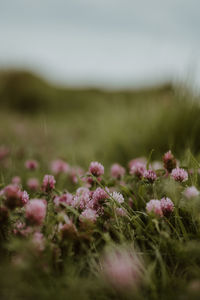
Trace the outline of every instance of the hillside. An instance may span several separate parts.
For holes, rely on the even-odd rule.
[[[26,145],[26,151],[46,153],[47,157],[61,156],[69,160],[85,165],[92,159],[100,159],[106,164],[117,161],[123,163],[135,156],[147,155],[154,149],[153,157],[157,158],[171,147],[177,155],[183,155],[186,148],[190,147],[195,154],[199,154],[200,144],[199,136],[200,132],[199,105],[184,88],[176,87],[168,83],[164,85],[151,87],[135,90],[129,90],[111,91],[98,89],[61,87],[48,83],[43,79],[25,71],[5,71],[0,73],[0,90],[1,124],[0,136],[2,143],[24,148]]]

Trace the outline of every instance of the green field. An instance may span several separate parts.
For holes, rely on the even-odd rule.
[[[178,155],[183,155],[188,147],[195,155],[199,153],[200,139],[199,141],[200,123],[199,114],[200,110],[198,100],[184,87],[177,87],[170,84],[136,90],[122,91],[112,91],[93,89],[81,89],[63,88],[51,85],[39,78],[25,72],[2,72],[0,79],[1,130],[0,135],[2,144],[8,144],[15,148],[23,147],[28,156],[33,155],[45,155],[47,159],[59,156],[65,158],[68,162],[85,166],[92,160],[97,159],[108,165],[117,161],[124,164],[133,157],[148,155],[153,148],[155,150],[153,156],[157,158],[170,148]]]
[[[1,71],[0,76],[0,186],[0,299],[5,300],[38,299],[124,300],[135,299],[139,300],[174,299],[179,300],[200,299],[200,197],[198,193],[200,189],[200,114],[199,97],[183,86],[177,86],[171,83],[132,90],[111,90],[65,87],[57,86],[25,71]],[[67,204],[56,207],[54,200],[68,191],[73,199],[79,198],[78,187],[83,187],[88,176],[92,182],[87,193],[88,201],[93,201],[95,191],[100,188],[108,194],[98,209],[103,209],[103,213],[96,210],[95,221],[83,221],[84,207]],[[46,214],[41,223],[35,224],[27,213],[28,204],[19,205],[21,194],[6,194],[6,188],[11,182],[14,176],[20,176],[19,190],[27,190],[30,199],[44,199]],[[83,176],[79,177],[76,183],[71,182],[69,173],[54,174],[56,181],[56,186],[45,190],[41,185],[44,175],[53,173],[49,164],[56,159],[63,159],[70,167],[79,166],[83,169]],[[118,249],[117,251],[136,253],[141,264],[141,271],[135,262],[136,280],[129,268],[129,258],[122,256],[122,264],[118,267],[118,253],[112,276],[105,278],[104,257],[109,249]],[[138,176],[128,168],[129,160],[140,157],[145,157],[145,171],[149,171],[154,162],[160,162],[161,167],[153,171],[156,179],[152,181],[143,174]],[[173,171],[163,166],[162,157],[168,150],[172,151],[179,165],[187,174],[188,178],[182,180],[172,177]],[[160,200],[167,197],[172,200],[173,208],[168,215],[163,212],[148,211],[146,204],[153,199]],[[105,172],[100,180],[88,167],[92,161],[97,161],[104,165]],[[118,179],[110,175],[110,166],[114,163],[122,164],[125,173]],[[38,249],[33,242],[34,234],[39,232],[43,236],[42,249]],[[25,168],[25,161],[35,159],[40,166],[35,171]],[[33,177],[39,180],[39,187],[34,191],[29,188],[27,180]],[[196,187],[196,196],[186,196],[187,187]],[[119,202],[113,195],[114,191],[118,191],[125,201]],[[70,224],[68,216],[75,227],[66,227]],[[19,228],[19,222],[25,226]],[[122,211],[125,215],[116,214]]]

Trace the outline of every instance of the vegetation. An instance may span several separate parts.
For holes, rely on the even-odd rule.
[[[112,91],[93,89],[76,89],[54,86],[31,74],[24,72],[9,71],[0,73],[0,104],[1,108],[0,182],[0,258],[1,262],[0,299],[89,299],[198,299],[200,291],[200,174],[200,139],[200,109],[198,99],[184,87],[176,87],[171,84],[138,90]]]

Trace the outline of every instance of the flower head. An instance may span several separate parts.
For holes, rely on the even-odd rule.
[[[81,187],[77,189],[76,194],[73,200],[73,206],[77,208],[84,209],[88,208],[89,206],[89,204],[91,200],[90,194],[90,190],[89,189],[84,187]]]
[[[102,202],[107,199],[109,198],[109,194],[103,189],[99,187],[93,192],[92,199],[95,202],[93,203],[98,203]]]
[[[162,211],[164,216],[166,216],[170,215],[171,211],[172,213],[174,209],[174,205],[170,198],[165,197],[163,198],[162,198],[160,202]]]
[[[12,179],[12,184],[20,185],[21,182],[21,178],[18,176],[14,176]]]
[[[21,191],[19,195],[22,203],[22,207],[23,206],[27,204],[29,200],[29,196],[27,192],[25,191]]]
[[[45,218],[46,214],[46,205],[44,201],[45,200],[39,199],[31,199],[26,206],[25,211],[26,219],[31,223],[35,225],[42,225],[43,222]]]
[[[102,164],[98,162],[91,162],[90,166],[89,167],[89,172],[94,176],[98,177],[104,174],[104,168]]]
[[[155,171],[151,170],[145,170],[143,174],[143,177],[151,183],[152,183],[157,179],[157,175],[156,175]]]
[[[130,174],[133,175],[138,176],[136,177],[142,178],[143,175],[146,169],[146,164],[142,162],[138,161],[135,161],[135,162],[131,164],[130,170]]]
[[[92,223],[95,223],[98,216],[95,210],[88,208],[84,210],[79,217],[79,220],[82,222],[88,221]]]
[[[163,158],[164,168],[170,173],[175,167],[176,169],[177,164],[176,160],[174,156],[171,151],[170,149],[169,151],[164,154]]]
[[[161,217],[163,216],[163,212],[161,206],[161,201],[156,199],[153,199],[149,201],[146,205],[146,209],[148,213],[153,213],[158,216],[162,216]]]
[[[27,184],[28,188],[33,191],[35,191],[39,189],[39,182],[37,178],[30,178],[29,180],[28,178]]]
[[[120,207],[121,208],[117,207],[116,210],[116,214],[121,217],[127,216],[127,213],[125,209]]]
[[[140,157],[133,159],[130,161],[129,162],[128,166],[131,171],[131,169],[132,167],[138,163],[142,163],[145,167],[147,163],[147,162],[145,157]]]
[[[38,162],[35,160],[27,160],[25,163],[25,167],[30,170],[34,170],[38,168]]]
[[[42,189],[46,192],[48,192],[54,189],[55,187],[56,180],[55,179],[53,175],[45,175],[43,181]]]
[[[68,164],[64,161],[60,159],[58,159],[53,161],[52,160],[51,167],[51,171],[55,174],[57,175],[61,173],[66,173],[68,172],[70,168]]]
[[[61,204],[65,204],[69,206],[73,206],[73,195],[70,193],[64,193],[64,194],[60,196],[56,196],[54,200],[54,202],[55,206],[59,206]]]
[[[133,251],[129,251],[125,249],[115,249],[105,254],[102,260],[102,271],[105,278],[115,289],[120,290],[136,288],[140,282],[141,278],[142,271],[141,264],[137,256]]]
[[[25,191],[21,191],[18,185],[14,184],[10,184],[4,188],[3,193],[5,197],[5,205],[11,209],[13,209],[17,207],[21,207],[28,203],[28,199],[29,201],[29,196],[27,192]]]
[[[116,163],[112,165],[111,168],[110,172],[112,177],[116,179],[119,179],[125,175],[125,169],[120,165]]]
[[[74,167],[70,168],[69,175],[70,178],[73,184],[77,184],[78,182],[79,176],[80,178],[83,174],[84,176],[84,170],[81,168],[77,166],[78,167]]]
[[[178,167],[174,169],[173,169],[171,173],[172,178],[176,181],[180,182],[184,182],[188,180],[188,175],[187,171],[186,171],[183,169]]]
[[[119,203],[123,203],[124,202],[124,198],[122,194],[118,192],[114,191],[111,195],[113,199]]]
[[[190,186],[192,187],[187,187],[184,191],[183,193],[185,197],[189,199],[192,198],[197,197],[199,194],[199,192],[195,186]]]

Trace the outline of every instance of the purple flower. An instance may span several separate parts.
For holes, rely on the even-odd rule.
[[[153,199],[149,201],[146,205],[146,209],[148,213],[153,213],[158,216],[162,217],[163,216],[163,212],[161,206],[161,201],[156,199]]]
[[[55,183],[56,183],[55,179],[53,175],[45,175],[43,180],[42,189],[46,192],[48,192],[54,189],[55,187]]]
[[[81,214],[79,218],[80,221],[83,222],[88,221],[92,223],[95,223],[98,216],[95,210],[88,208],[84,210]]]
[[[76,167],[74,167],[70,168],[69,175],[70,178],[73,184],[77,184],[78,182],[79,176],[80,178],[83,174],[84,176],[84,170],[78,166]]]
[[[146,158],[142,157],[140,157],[138,158],[133,159],[129,162],[128,166],[131,171],[131,168],[138,163],[142,163],[145,167],[147,163]]]
[[[27,192],[25,191],[21,191],[19,197],[20,195],[21,203],[22,201],[22,206],[26,205],[27,204],[29,200],[29,196]]]
[[[110,172],[112,177],[116,179],[119,179],[124,176],[125,172],[125,169],[120,165],[116,163],[111,166],[111,170]]]
[[[27,160],[25,163],[25,167],[30,170],[34,170],[38,168],[38,162],[35,160]]]
[[[45,202],[41,199],[31,199],[26,206],[26,212],[25,210],[26,219],[31,223],[35,225],[42,225],[43,222],[45,218],[46,214],[46,206]]]
[[[52,161],[51,166],[51,171],[55,174],[57,175],[61,173],[67,173],[70,169],[69,165],[64,161],[60,159],[59,159]]]
[[[28,188],[33,191],[35,191],[39,189],[39,182],[37,178],[30,178],[29,180],[28,178],[27,184]]]
[[[61,204],[65,204],[69,206],[73,206],[73,195],[69,193],[64,193],[64,194],[60,196],[56,196],[54,199],[54,202],[55,206],[59,206]]]
[[[174,156],[171,151],[170,149],[169,151],[164,154],[163,158],[164,168],[170,173],[175,167],[176,169],[177,164],[176,160]]]
[[[157,179],[157,175],[156,175],[155,171],[151,170],[146,170],[145,172],[144,170],[143,177],[151,183],[152,183]]]
[[[89,189],[84,187],[81,187],[77,189],[76,194],[74,197],[73,201],[73,205],[74,207],[82,209],[82,210],[89,207],[90,205],[91,198],[90,195],[90,191]]]
[[[29,196],[27,192],[25,191],[21,191],[18,185],[14,184],[10,184],[4,188],[3,193],[5,197],[5,205],[11,209],[13,209],[17,207],[21,207],[28,203],[28,199],[29,201]]]
[[[96,202],[96,204],[101,202],[109,198],[109,194],[103,189],[99,187],[93,192],[92,198],[94,202],[95,204]]]
[[[134,175],[140,178],[142,178],[143,175],[146,169],[146,164],[142,162],[138,161],[135,161],[135,162],[131,164],[130,173],[132,175]]]
[[[136,288],[141,281],[142,269],[142,265],[137,256],[134,252],[129,250],[123,249],[115,249],[105,254],[102,260],[102,270],[104,278],[117,290],[122,290]]]
[[[20,185],[21,181],[21,178],[18,176],[14,176],[12,179],[12,184],[19,185]]]
[[[163,198],[162,198],[160,202],[161,202],[161,208],[164,216],[166,216],[170,215],[171,211],[172,213],[174,209],[174,205],[170,198],[165,197]]]
[[[171,173],[172,178],[176,181],[180,182],[184,182],[188,180],[188,175],[187,171],[186,171],[183,169],[178,167],[174,169],[173,169]]]
[[[91,162],[90,166],[89,167],[89,172],[93,175],[97,177],[98,177],[104,174],[104,169],[103,165],[98,162]]]

